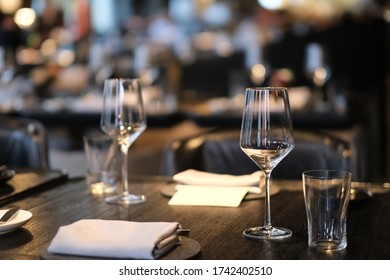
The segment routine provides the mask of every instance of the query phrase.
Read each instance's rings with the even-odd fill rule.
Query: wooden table
[[[239,208],[178,206],[169,206],[167,197],[161,195],[161,188],[170,184],[169,178],[157,177],[145,177],[143,178],[134,178],[129,187],[136,193],[144,193],[147,197],[147,202],[127,207],[106,204],[103,198],[89,195],[84,178],[70,180],[55,187],[30,195],[13,202],[33,213],[33,218],[23,227],[11,233],[0,235],[0,259],[39,259],[41,249],[51,241],[60,226],[82,219],[118,219],[140,221],[179,221],[184,228],[191,228],[189,237],[197,241],[201,246],[201,251],[194,259],[344,259],[390,259],[390,244],[388,237],[390,230],[390,215],[389,211],[390,193],[386,184],[373,186],[374,196],[369,200],[359,203],[350,204],[348,219],[348,246],[346,250],[329,254],[319,253],[308,248],[306,216],[301,181],[272,181],[282,189],[279,193],[271,197],[272,219],[273,224],[291,229],[294,233],[290,240],[275,242],[256,242],[244,238],[242,232],[245,228],[262,224],[263,220],[264,199],[250,200],[243,201]]]

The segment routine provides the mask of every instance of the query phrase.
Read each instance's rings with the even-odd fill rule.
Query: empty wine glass
[[[252,239],[265,240],[283,239],[291,236],[292,232],[286,228],[274,227],[271,224],[270,197],[270,179],[271,173],[275,166],[294,148],[294,140],[291,116],[287,89],[282,87],[254,87],[246,89],[244,109],[243,113],[240,138],[240,145],[245,154],[254,161],[265,174],[265,201],[264,224],[263,226],[249,228],[244,230],[244,236]]]
[[[132,194],[129,193],[128,182],[127,156],[129,148],[133,142],[137,139],[146,128],[146,116],[143,104],[141,92],[141,85],[139,79],[122,79],[105,79],[103,93],[103,110],[101,116],[101,122],[100,126],[104,133],[113,138],[117,141],[122,157],[122,178],[123,192],[119,195],[107,197],[106,202],[114,204],[133,204],[145,202],[145,196]]]
[[[311,43],[306,46],[305,50],[304,61],[304,71],[306,76],[308,77],[312,84],[313,90],[313,100],[314,104],[318,109],[322,110],[329,110],[331,98],[325,87],[326,84],[330,78],[331,74],[331,71],[327,55],[326,49],[318,43]]]

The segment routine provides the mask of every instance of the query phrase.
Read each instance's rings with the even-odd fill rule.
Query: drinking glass
[[[350,196],[351,180],[351,173],[339,170],[310,170],[302,173],[304,196],[307,216],[308,230],[308,245],[312,248],[323,251],[341,250],[347,248],[347,215]]]
[[[108,79],[104,81],[103,98],[103,108],[101,116],[101,121],[100,125],[103,132],[117,141],[122,157],[121,170],[122,168],[122,180],[123,192],[119,195],[107,197],[106,202],[113,204],[131,204],[142,203],[147,199],[142,195],[137,195],[129,193],[128,180],[127,158],[128,150],[131,145],[141,134],[146,128],[146,116],[141,93],[141,85],[139,79],[119,78],[121,79]]]
[[[271,226],[270,195],[270,179],[272,171],[277,165],[294,147],[294,140],[290,108],[287,89],[282,87],[254,87],[246,89],[244,109],[243,113],[240,138],[240,146],[247,156],[252,159],[265,174],[265,204],[264,225],[262,226],[245,229],[243,233],[245,237],[258,240],[271,240],[288,238],[292,235],[291,231],[285,228],[275,227]]]

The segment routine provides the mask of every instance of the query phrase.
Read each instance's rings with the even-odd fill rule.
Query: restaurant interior
[[[66,169],[71,177],[85,176],[83,136],[101,133],[100,122],[103,83],[105,79],[120,77],[138,77],[142,83],[142,93],[147,114],[147,128],[130,148],[128,160],[129,174],[172,176],[177,170],[168,165],[170,149],[180,141],[190,142],[200,136],[240,130],[245,87],[282,86],[288,88],[294,129],[298,133],[324,133],[322,140],[332,137],[349,146],[351,153],[353,179],[357,181],[386,182],[390,180],[390,59],[390,2],[386,0],[160,0],[0,0],[0,53],[0,128],[6,135],[15,129],[23,129],[44,143],[43,158],[48,159],[40,165],[52,169]],[[13,151],[10,156],[0,156],[5,164],[11,164],[17,152]],[[19,118],[37,121],[36,128],[31,124],[12,122]],[[20,153],[30,153],[31,147],[25,151],[15,148]],[[7,145],[2,145],[3,155],[7,154]],[[276,167],[275,176],[284,174]]]
[[[386,215],[390,194],[390,0],[18,0],[0,0],[0,260],[154,259],[249,260],[282,260],[365,260],[390,259],[390,243],[386,242],[390,228],[390,215]],[[351,271],[365,276],[360,267],[343,269],[351,276]],[[32,270],[14,268],[12,273],[28,273],[31,278]],[[366,271],[379,273],[387,267],[379,263],[378,267]],[[108,266],[94,266],[92,270],[97,273]],[[65,272],[81,273],[79,269],[60,269]],[[92,146],[97,138],[103,145]],[[38,275],[49,271],[47,265]]]

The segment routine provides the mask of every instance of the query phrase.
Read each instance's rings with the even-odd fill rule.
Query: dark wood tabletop
[[[376,189],[372,198],[363,201],[351,203],[349,207],[347,229],[348,245],[345,250],[332,253],[318,253],[307,246],[307,224],[301,181],[273,181],[282,191],[271,197],[272,221],[274,225],[292,229],[293,235],[289,240],[273,242],[256,242],[244,238],[242,233],[245,228],[263,224],[264,199],[244,200],[238,208],[191,206],[168,206],[169,198],[161,194],[161,189],[172,183],[165,177],[145,177],[132,180],[129,186],[134,193],[144,193],[148,199],[145,203],[126,207],[106,204],[102,197],[97,197],[88,193],[85,179],[72,179],[53,188],[43,190],[13,202],[33,214],[32,219],[21,228],[13,232],[0,235],[0,259],[41,259],[41,249],[49,244],[60,226],[66,225],[82,219],[115,219],[139,221],[178,221],[185,228],[191,229],[189,237],[200,244],[202,250],[193,258],[214,260],[225,259],[359,259],[367,260],[376,259],[390,259],[390,244],[388,237],[390,230],[390,213],[388,209],[390,197],[387,186],[383,185]]]

